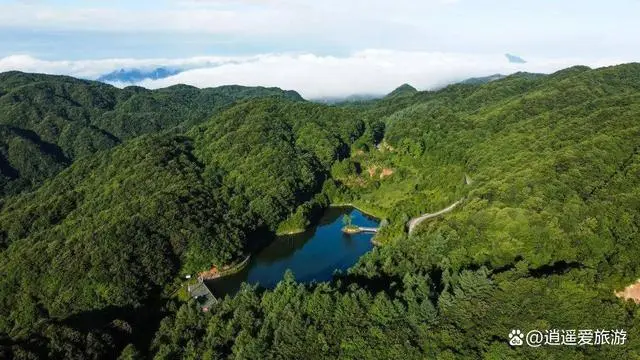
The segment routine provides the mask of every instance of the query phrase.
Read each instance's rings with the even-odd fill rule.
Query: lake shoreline
[[[198,276],[204,280],[213,280],[223,278],[237,273],[243,270],[248,265],[253,253],[251,253],[245,257],[245,259],[240,263],[232,265],[232,268],[222,271],[214,276]],[[381,222],[381,218],[378,217],[367,212],[351,203],[337,203],[335,204],[331,204],[323,209],[323,213],[332,208],[351,208],[359,211],[364,215]],[[274,233],[275,238],[272,241],[279,237],[302,234],[319,225],[319,219],[308,227],[310,228],[297,229],[281,233]],[[375,236],[370,241],[374,246],[379,246],[382,244],[376,241]],[[346,234],[358,234],[363,232],[359,230],[354,232],[344,231],[342,232]],[[200,274],[206,273],[204,272]]]
[[[266,288],[272,288],[281,280],[286,269],[292,270],[300,282],[319,281],[329,281],[332,277],[335,270],[343,271],[353,266],[362,255],[374,248],[375,242],[368,236],[362,239],[361,234],[345,237],[342,232],[342,219],[345,214],[352,214],[356,222],[365,229],[375,229],[379,224],[379,220],[351,206],[327,206],[319,220],[299,235],[294,234],[274,237],[268,245],[252,253],[251,261],[246,260],[226,271],[222,272],[215,277],[209,277],[205,281],[209,289],[218,297],[237,292],[242,283],[257,284]]]
[[[213,280],[225,277],[231,275],[235,274],[243,270],[249,263],[253,254],[248,254],[240,263],[236,263],[231,265],[230,264],[228,269],[223,270],[214,275],[202,275],[208,272],[203,272],[199,274],[198,278],[202,280]]]
[[[382,217],[374,215],[370,212],[366,211],[359,207],[351,203],[337,203],[333,204],[330,204],[326,207],[322,209],[324,214],[328,209],[333,208],[352,208],[358,211],[367,216],[376,220],[381,221]],[[316,222],[311,222],[307,228],[300,228],[283,232],[276,232],[275,235],[277,237],[282,236],[295,235],[303,233],[318,225],[318,221],[314,221]]]
[[[329,208],[333,207],[336,208],[343,208],[347,207],[355,209],[367,216],[376,220],[380,223],[383,219],[383,217],[374,215],[351,203],[340,203],[334,204],[329,205]],[[382,243],[376,240],[377,233],[370,239],[371,243],[375,246],[382,246]],[[348,234],[357,234],[361,231],[354,232],[343,231],[343,233]]]
[[[384,217],[375,215],[370,212],[363,209],[351,203],[337,203],[335,204],[331,204],[327,207],[330,208],[352,208],[357,210],[363,214],[374,219],[378,221],[381,221]]]
[[[276,232],[275,235],[276,237],[292,235],[300,234],[305,232],[309,230],[308,229],[302,228],[298,229],[297,229],[284,232]],[[315,225],[310,225],[313,226]]]

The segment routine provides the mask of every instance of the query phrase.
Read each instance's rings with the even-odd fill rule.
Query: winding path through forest
[[[448,207],[444,209],[434,213],[425,214],[418,217],[412,219],[407,223],[408,227],[408,231],[409,235],[414,231],[415,227],[425,220],[436,217],[451,211],[461,203],[463,199],[460,199]]]
[[[451,211],[459,205],[464,199],[464,197],[452,204],[448,207],[439,211],[434,213],[424,214],[420,216],[416,217],[412,219],[407,223],[409,236],[414,231],[416,226],[423,222],[425,220],[436,217],[442,215]],[[464,176],[464,181],[465,185],[470,185],[474,182],[469,175],[465,173]]]

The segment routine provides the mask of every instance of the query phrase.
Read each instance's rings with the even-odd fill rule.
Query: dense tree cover
[[[360,198],[364,203],[384,208],[385,213],[398,219],[437,210],[463,197],[467,198],[467,206],[471,211],[459,211],[448,219],[465,218],[455,229],[464,228],[466,241],[455,246],[461,249],[478,248],[471,252],[475,262],[492,261],[498,267],[524,253],[534,256],[536,265],[543,265],[552,261],[603,260],[588,251],[602,251],[606,239],[612,239],[606,227],[601,227],[605,216],[613,218],[625,211],[635,212],[636,206],[627,207],[595,196],[610,184],[610,178],[631,168],[639,145],[638,65],[591,71],[576,69],[536,80],[538,84],[524,95],[502,96],[498,104],[476,108],[468,105],[467,101],[475,102],[478,95],[465,96],[458,111],[455,107],[439,107],[436,101],[416,104],[388,117],[386,138],[396,150],[392,152],[368,154],[360,159],[365,169],[369,164],[382,163],[410,176],[392,176],[375,187],[370,183]],[[516,76],[480,87],[477,91],[488,91],[504,82],[524,81]],[[629,179],[626,183],[628,193],[635,194],[635,183]],[[465,173],[476,181],[470,186],[464,185]],[[478,234],[489,236],[491,242],[477,242]],[[584,236],[599,238],[592,245],[586,245]],[[506,240],[503,254],[498,244]],[[611,208],[603,213],[604,204]],[[522,238],[528,232],[532,238]],[[597,219],[596,226],[589,218]]]
[[[196,323],[187,321],[188,305],[165,321],[154,342],[153,352],[160,358],[178,357],[231,358],[349,357],[354,358],[538,358],[542,359],[631,358],[640,356],[638,307],[616,298],[613,291],[637,280],[640,251],[640,156],[640,64],[631,64],[603,69],[571,68],[546,77],[518,74],[483,85],[456,84],[437,92],[420,93],[381,100],[360,108],[369,127],[374,118],[386,123],[384,141],[376,148],[352,152],[352,158],[335,164],[323,189],[333,202],[350,202],[390,220],[377,239],[386,243],[363,258],[349,275],[334,283],[307,288],[288,279],[275,290],[256,295],[249,289],[222,303]],[[626,346],[513,348],[508,345],[508,332],[513,329],[627,329],[630,341]],[[423,223],[413,235],[407,236],[405,224],[410,217],[440,209],[462,198],[462,206],[446,216]],[[393,169],[392,176],[379,177],[381,168]]]
[[[6,198],[0,212],[0,270],[5,276],[0,281],[0,331],[15,341],[44,333],[52,321],[64,321],[70,316],[82,316],[95,310],[141,308],[171,290],[176,275],[208,270],[212,265],[221,266],[241,257],[265,239],[265,230],[274,232],[285,219],[296,219],[303,228],[328,205],[328,198],[319,192],[332,164],[340,156],[346,156],[353,141],[364,133],[364,124],[350,111],[294,101],[270,99],[241,103],[184,135],[167,134],[142,136],[107,151],[78,159],[65,170],[33,192]]]
[[[189,358],[216,359],[230,358],[257,359],[307,358],[312,359],[339,358],[374,359],[480,359],[566,359],[570,358],[625,359],[637,354],[637,347],[546,347],[538,349],[509,347],[506,335],[514,328],[531,329],[552,327],[563,328],[625,328],[630,330],[630,338],[637,334],[637,310],[635,306],[603,299],[605,288],[585,288],[581,284],[587,276],[573,272],[560,276],[531,277],[522,271],[505,274],[493,273],[485,268],[444,274],[436,280],[429,276],[430,271],[412,262],[416,257],[408,251],[380,254],[395,265],[394,276],[384,273],[384,269],[375,265],[376,277],[367,280],[355,275],[330,284],[306,287],[286,278],[272,291],[260,294],[249,288],[215,306],[209,314],[203,315],[193,305],[185,305],[174,315],[164,319],[151,347],[156,359]],[[360,286],[369,283],[388,287],[380,288]],[[593,307],[600,308],[603,312],[594,312]]]
[[[12,335],[22,335],[42,317],[63,318],[71,314],[112,306],[139,306],[169,283],[183,264],[189,270],[201,269],[212,263],[225,263],[242,254],[245,238],[243,216],[228,204],[226,190],[210,188],[202,179],[202,166],[192,154],[192,144],[186,137],[145,137],[101,155],[80,160],[35,192],[9,199],[3,208],[0,219],[6,250],[0,254],[0,265],[3,275],[0,288],[1,317],[0,329]]]
[[[34,188],[69,164],[72,160],[110,148],[123,141],[144,134],[151,133],[180,126],[182,130],[207,119],[238,100],[260,97],[276,97],[294,100],[303,100],[297,93],[273,88],[226,86],[201,90],[190,86],[179,85],[153,91],[137,87],[118,88],[97,82],[80,80],[68,77],[9,72],[0,74],[0,170],[0,196]]]
[[[613,292],[638,279],[640,250],[640,64],[631,64],[594,70],[578,66],[548,76],[520,73],[484,84],[456,84],[435,92],[417,92],[405,86],[390,97],[357,105],[329,106],[277,99],[243,101],[184,132],[143,137],[77,161],[34,192],[6,198],[0,213],[0,271],[0,340],[0,354],[27,356],[135,358],[143,354],[160,359],[284,358],[513,359],[626,359],[640,357],[640,313],[637,305],[617,299]],[[303,229],[328,202],[353,204],[387,220],[376,239],[383,244],[362,258],[356,266],[330,283],[302,285],[290,274],[272,291],[247,287],[202,313],[195,304],[170,305],[151,341],[134,340],[137,325],[118,315],[91,329],[71,329],[71,319],[112,307],[138,313],[179,275],[239,257],[264,236],[263,230],[285,232]],[[626,329],[627,346],[510,348],[507,335],[512,330],[557,329]],[[459,207],[444,216],[424,222],[409,236],[405,225],[411,217],[443,208],[461,199]],[[47,151],[33,138],[33,150]]]
[[[310,200],[319,191],[331,165],[335,160],[349,156],[350,145],[363,134],[365,125],[353,111],[330,108],[322,105],[268,99],[243,103],[225,112],[204,125],[193,129],[189,132],[198,144],[196,154],[207,167],[216,171],[205,175],[213,182],[221,180],[225,186],[245,195],[249,202],[249,209],[260,217],[261,225],[266,225],[272,230],[276,230],[280,221],[295,210],[300,201]]]
[[[304,203],[297,208],[294,213],[290,214],[288,218],[280,223],[276,230],[276,234],[279,235],[299,233],[309,229],[313,222],[320,218],[326,209],[331,205],[328,196],[324,193],[320,193],[315,195],[312,199]]]

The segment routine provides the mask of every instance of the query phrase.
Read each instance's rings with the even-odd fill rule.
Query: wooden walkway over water
[[[369,233],[376,233],[378,232],[378,228],[368,227],[353,226],[349,227],[345,227],[341,230],[345,233],[348,234]]]

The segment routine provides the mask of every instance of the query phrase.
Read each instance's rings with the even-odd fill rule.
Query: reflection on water
[[[373,247],[370,240],[373,235],[364,233],[352,235],[344,235],[341,230],[344,225],[342,221],[343,215],[351,213],[353,224],[365,227],[378,227],[378,221],[352,208],[329,208],[314,228],[304,233],[278,237],[270,244],[258,253],[253,255],[251,261],[241,272],[219,279],[207,281],[207,285],[217,297],[234,293],[239,289],[242,282],[246,282],[268,288],[273,288],[282,279],[286,269],[291,269],[297,281],[305,282],[330,280],[335,270],[345,270],[355,264],[359,258]]]

